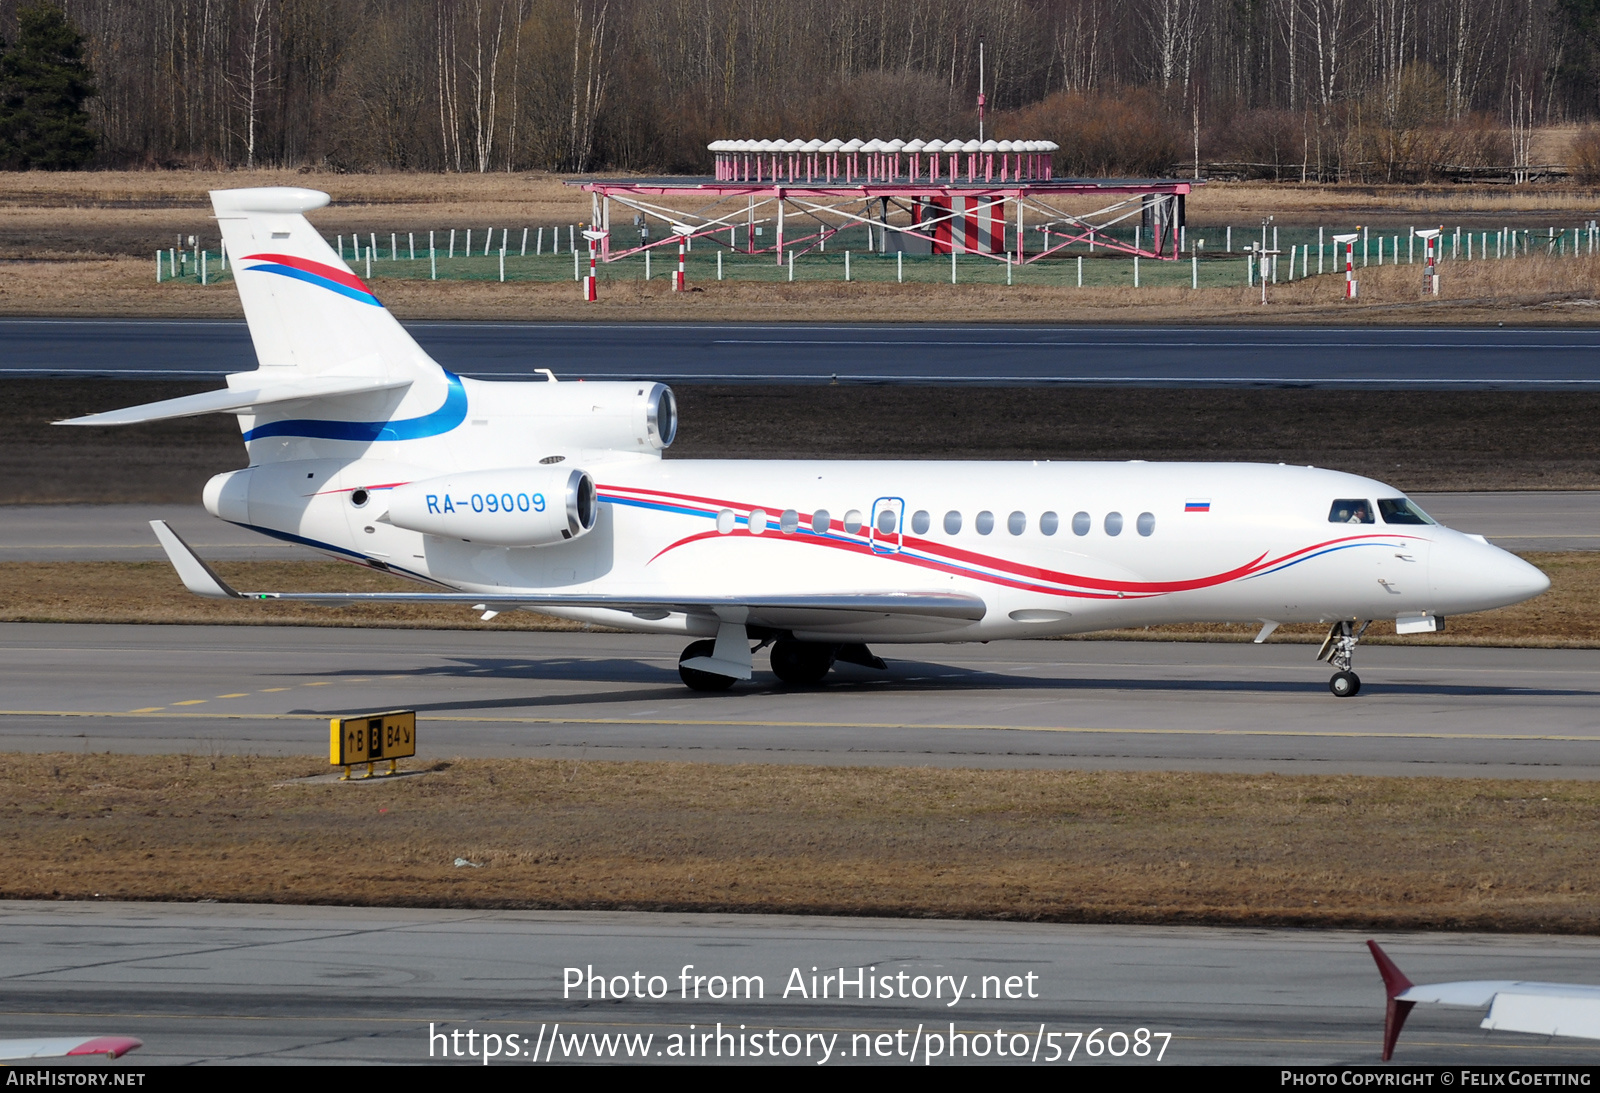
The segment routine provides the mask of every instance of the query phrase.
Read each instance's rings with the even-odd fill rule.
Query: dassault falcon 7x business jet
[[[1394,618],[1401,633],[1437,631],[1448,615],[1516,604],[1549,587],[1542,572],[1483,540],[1441,527],[1398,490],[1375,480],[1309,467],[1213,463],[662,460],[677,425],[670,389],[647,382],[483,382],[451,374],[425,353],[304,217],[329,197],[303,188],[219,190],[211,195],[259,361],[258,369],[228,376],[226,389],[69,420],[68,425],[120,425],[209,413],[237,414],[250,466],[213,477],[203,493],[208,511],[226,521],[419,582],[418,591],[338,594],[234,591],[159,520],[152,525],[188,589],[200,595],[339,604],[410,601],[462,603],[485,617],[517,607],[635,631],[690,636],[679,670],[689,688],[717,691],[752,676],[753,654],[768,647],[772,671],[787,684],[816,684],[839,661],[882,669],[868,643],[943,643],[1073,634],[1115,627],[1206,621],[1259,621],[1261,641],[1282,622],[1330,625],[1319,659],[1331,661],[1335,696],[1358,693],[1351,657],[1371,619]]]

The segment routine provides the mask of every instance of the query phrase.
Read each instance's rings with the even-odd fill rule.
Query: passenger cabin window
[[[951,535],[957,535],[961,530],[963,521],[960,511],[951,510],[946,513],[943,520],[943,527],[946,534]]]
[[[1115,536],[1119,535],[1123,528],[1123,516],[1118,512],[1112,512],[1107,514],[1104,520],[1104,530],[1108,536]]]
[[[1378,508],[1386,524],[1432,525],[1437,522],[1407,498],[1397,498],[1395,499],[1379,499]]]
[[[1087,535],[1091,527],[1091,516],[1086,512],[1079,511],[1072,517],[1072,530],[1075,535],[1079,536],[1083,536]]]
[[[1375,522],[1370,503],[1364,499],[1338,499],[1333,502],[1328,519],[1330,523],[1370,524]]]
[[[784,534],[792,534],[798,530],[799,524],[799,517],[796,510],[790,509],[782,513],[779,520],[780,531]]]
[[[736,528],[737,518],[733,510],[725,508],[718,513],[716,520],[716,527],[718,532],[725,535],[730,533]]]
[[[1059,525],[1059,517],[1054,511],[1048,511],[1040,515],[1039,526],[1040,533],[1046,536],[1053,536],[1057,532]]]
[[[826,534],[830,528],[831,520],[829,512],[823,508],[813,514],[811,521],[812,530],[817,534]]]
[[[767,528],[767,513],[761,509],[751,509],[748,518],[748,531],[754,535],[762,535]]]
[[[1149,512],[1144,512],[1139,515],[1136,522],[1136,526],[1139,536],[1149,537],[1153,532],[1155,524],[1155,518],[1153,514]]]
[[[849,534],[858,534],[863,524],[863,517],[861,511],[852,509],[847,512],[844,518],[844,530]]]
[[[975,519],[975,530],[981,535],[987,535],[992,532],[994,525],[994,517],[992,512],[986,510],[978,513]]]
[[[883,535],[889,535],[896,532],[898,520],[898,512],[893,507],[886,507],[879,511],[876,523],[877,531]]]
[[[926,534],[931,526],[931,516],[926,510],[917,510],[911,518],[911,527],[914,534],[921,535]]]
[[[1015,511],[1009,515],[1007,523],[1008,531],[1015,536],[1019,536],[1025,532],[1027,524],[1027,519],[1026,514],[1020,511]]]

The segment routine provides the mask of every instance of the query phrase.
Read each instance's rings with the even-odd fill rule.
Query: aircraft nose
[[[1431,556],[1431,571],[1436,597],[1455,603],[1449,610],[1456,612],[1490,609],[1522,602],[1543,593],[1550,587],[1549,578],[1536,567],[1502,549],[1464,534],[1451,534],[1447,542],[1435,540]]]

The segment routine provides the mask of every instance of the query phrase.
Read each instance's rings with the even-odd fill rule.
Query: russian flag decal
[[[1204,513],[1210,511],[1211,504],[1210,499],[1190,499],[1186,500],[1184,512],[1188,513],[1199,512]]]

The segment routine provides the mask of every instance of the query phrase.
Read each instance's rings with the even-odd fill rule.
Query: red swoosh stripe
[[[267,253],[246,255],[245,261],[269,261],[323,277],[352,289],[371,294],[371,290],[357,277],[353,274],[329,265],[290,255]]]
[[[897,552],[872,552],[905,564],[950,572],[1013,588],[1081,598],[1137,598],[1214,587],[1263,572],[1292,560],[1329,547],[1375,538],[1369,535],[1352,535],[1319,542],[1268,560],[1266,552],[1233,569],[1204,577],[1178,581],[1120,581],[1089,577],[1023,564],[910,536],[902,536],[903,546],[935,556],[928,559]],[[621,496],[632,494],[648,499],[693,503],[732,509],[746,516],[755,507],[715,498],[635,487],[600,486],[599,490]],[[856,542],[814,535],[798,535],[791,541],[857,552],[870,549],[868,537],[863,531]],[[651,562],[682,546],[719,535],[716,531],[692,534],[665,547],[652,557]],[[847,535],[840,520],[830,520],[830,531]],[[973,573],[967,566],[980,566],[1000,572],[996,574]],[[1052,588],[1035,582],[1047,581],[1070,588]],[[730,534],[749,536],[748,528]],[[1379,538],[1410,538],[1414,537],[1385,535]],[[770,516],[777,509],[762,507]]]

